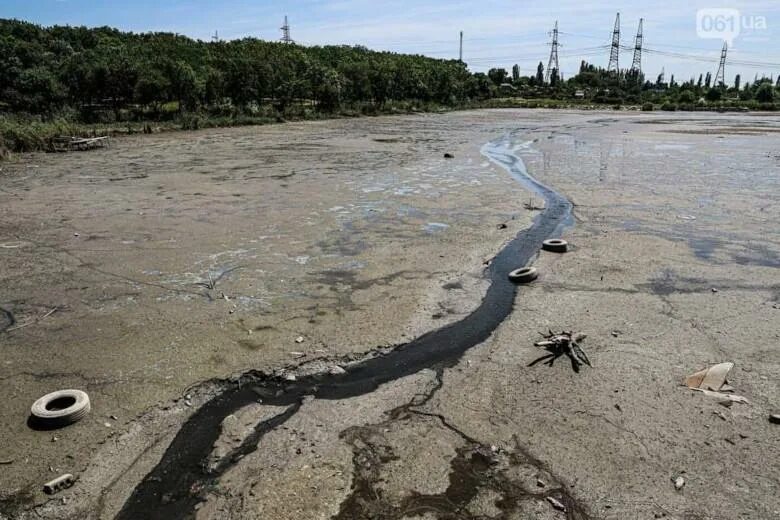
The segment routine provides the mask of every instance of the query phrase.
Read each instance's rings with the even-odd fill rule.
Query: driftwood
[[[586,335],[581,333],[574,333],[571,331],[563,331],[559,333],[555,333],[550,329],[547,334],[542,334],[544,339],[535,343],[535,346],[544,348],[550,353],[534,361],[529,366],[533,365],[543,360],[547,360],[547,364],[552,365],[557,358],[566,355],[571,361],[574,370],[578,371],[580,366],[584,364],[592,366],[586,354],[579,343],[586,338]]]

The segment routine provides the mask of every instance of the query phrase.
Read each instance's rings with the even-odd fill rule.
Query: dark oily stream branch
[[[257,444],[265,433],[282,424],[296,413],[305,395],[320,399],[336,400],[368,394],[381,385],[416,373],[424,369],[440,370],[454,366],[468,349],[486,340],[511,312],[517,288],[508,278],[508,273],[519,266],[526,265],[538,251],[545,239],[558,236],[563,228],[571,223],[571,202],[529,175],[521,159],[514,153],[515,143],[512,134],[483,146],[482,154],[508,171],[514,179],[545,200],[545,210],[538,214],[529,228],[521,232],[500,251],[488,268],[491,283],[480,305],[469,315],[457,322],[427,333],[382,355],[371,357],[348,368],[345,374],[335,375],[324,373],[303,377],[295,381],[286,381],[279,378],[259,378],[251,376],[252,384],[231,384],[195,412],[181,428],[158,464],[135,489],[124,505],[117,518],[121,520],[150,519],[177,519],[191,517],[206,488],[235,463],[228,460],[210,472],[206,470],[206,461],[220,433],[223,418],[256,400],[260,391],[264,405],[288,406],[286,412],[258,425],[250,443],[243,444],[236,459],[257,449]]]

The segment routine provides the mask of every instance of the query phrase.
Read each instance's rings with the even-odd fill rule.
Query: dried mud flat
[[[161,459],[187,417],[248,369],[280,376],[330,370],[461,319],[478,306],[489,284],[484,263],[533,220],[528,191],[479,152],[484,144],[507,134],[530,173],[574,202],[576,223],[564,236],[575,246],[567,255],[540,254],[540,280],[518,292],[514,310],[492,335],[449,368],[425,370],[388,382],[371,393],[343,399],[303,399],[293,411],[258,400],[223,418],[221,436],[204,458],[204,476],[188,492],[196,505],[178,517],[225,518],[771,518],[780,516],[778,427],[766,419],[779,409],[780,261],[780,161],[776,117],[761,114],[712,116],[521,111],[508,110],[320,122],[118,139],[111,149],[81,154],[24,156],[0,170],[0,312],[2,461],[0,515],[10,518],[114,518]],[[25,422],[31,402],[48,391],[74,387],[89,391],[94,409],[87,419],[60,431],[32,431]],[[593,366],[574,373],[564,358],[551,366],[527,366],[542,354],[531,345],[547,328],[582,330]],[[734,361],[731,384],[752,403],[728,408],[679,386],[683,375],[718,361]],[[42,483],[62,472],[75,473],[78,483],[52,498],[40,493]],[[256,424],[284,414],[284,423],[257,434]],[[184,498],[160,492],[160,510]],[[670,480],[681,474],[687,485],[677,492]]]

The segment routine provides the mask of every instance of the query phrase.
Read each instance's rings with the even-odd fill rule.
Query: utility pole
[[[724,42],[721,54],[719,66],[717,73],[716,73],[713,86],[720,86],[722,83],[725,87],[725,66],[727,54],[727,44],[728,43]]]
[[[552,36],[551,51],[545,75],[545,83],[549,83],[552,69],[556,69],[556,75],[560,73],[558,58],[558,21],[556,20],[554,27],[551,33]]]
[[[618,11],[616,17],[615,24],[614,26],[609,63],[606,71],[612,71],[619,72],[619,58],[620,36],[620,15]]]
[[[641,75],[641,57],[642,53],[643,33],[643,19],[640,17],[638,29],[635,42],[635,46],[632,65],[631,70],[637,73],[637,77]]]
[[[215,32],[213,36],[212,37],[212,41],[216,43],[217,42],[219,42],[219,39],[218,30],[215,30]]]
[[[459,54],[459,62],[463,63],[463,31],[460,31],[460,35]]]
[[[285,14],[284,25],[280,29],[282,32],[281,42],[288,44],[294,43],[290,35],[290,27],[288,22],[288,18]]]

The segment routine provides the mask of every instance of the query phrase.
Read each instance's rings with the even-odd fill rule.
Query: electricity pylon
[[[556,76],[560,73],[558,57],[558,21],[556,20],[554,27],[551,33],[552,36],[551,51],[545,75],[545,83],[549,83],[552,70],[556,69]]]
[[[613,70],[619,73],[619,59],[620,37],[620,15],[618,11],[616,18],[613,33],[609,63],[607,68],[608,72]]]
[[[642,54],[643,32],[643,19],[640,17],[638,29],[636,37],[635,44],[633,59],[631,70],[637,73],[637,75],[641,75],[641,58]]]
[[[719,66],[717,73],[716,73],[713,86],[720,86],[721,84],[725,85],[725,66],[727,54],[727,44],[728,43],[724,42],[721,54]]]

